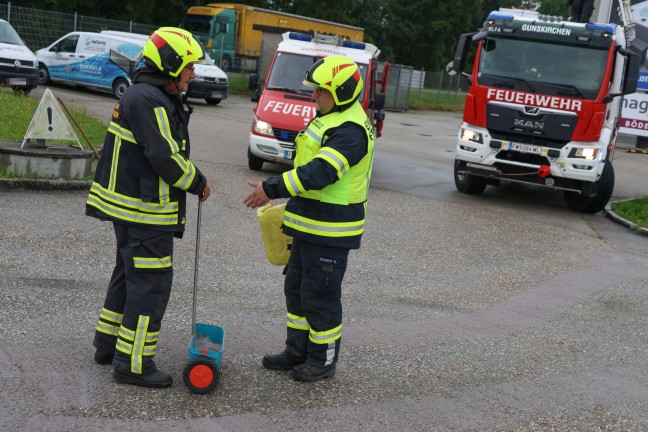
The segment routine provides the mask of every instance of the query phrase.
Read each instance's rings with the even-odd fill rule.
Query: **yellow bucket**
[[[288,263],[290,253],[290,249],[293,240],[292,237],[285,235],[282,230],[283,219],[286,203],[277,205],[269,204],[257,209],[257,214],[261,230],[264,246],[268,260],[274,265],[280,266]]]

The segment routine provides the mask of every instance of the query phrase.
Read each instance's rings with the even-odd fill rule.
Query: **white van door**
[[[71,67],[72,63],[78,62],[77,53],[77,47],[79,38],[79,34],[72,34],[63,38],[50,47],[47,51],[39,53],[39,61],[45,64],[48,70],[50,79],[71,80]]]

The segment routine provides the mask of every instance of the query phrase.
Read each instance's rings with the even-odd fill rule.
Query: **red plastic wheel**
[[[183,378],[184,383],[191,392],[199,394],[205,394],[209,393],[217,386],[220,375],[218,368],[213,362],[205,358],[199,358],[190,362],[184,369]]]

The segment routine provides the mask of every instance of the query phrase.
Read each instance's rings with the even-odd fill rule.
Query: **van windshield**
[[[24,45],[21,39],[17,33],[9,23],[4,21],[0,21],[0,43],[5,43],[15,45]]]
[[[267,81],[267,89],[311,96],[313,89],[303,84],[308,69],[320,58],[288,53],[278,52],[275,59],[273,66]],[[362,75],[363,81],[366,82],[367,65],[358,64]],[[364,88],[363,88],[358,100],[362,102],[364,98]]]

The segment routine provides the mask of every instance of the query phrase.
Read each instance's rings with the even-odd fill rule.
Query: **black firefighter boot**
[[[306,358],[306,350],[309,332],[306,330],[299,330],[288,328],[287,333],[286,345],[285,349],[282,353],[274,355],[265,355],[263,358],[262,363],[265,368],[275,370],[290,370],[304,362]]]
[[[118,383],[135,385],[143,387],[156,388],[161,388],[170,387],[173,381],[170,374],[160,371],[156,366],[152,358],[144,358],[142,367],[145,373],[140,374],[131,372],[130,367],[130,356],[127,356],[117,350],[114,360],[113,378]]]

